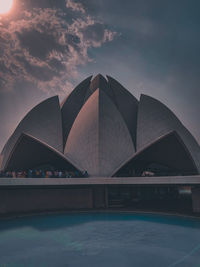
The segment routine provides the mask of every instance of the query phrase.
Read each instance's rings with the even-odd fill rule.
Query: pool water
[[[101,267],[105,266],[126,267],[157,267],[164,267],[183,266],[187,267],[200,266],[200,220],[183,217],[154,215],[146,214],[123,214],[90,213],[86,214],[64,214],[54,215],[32,216],[15,219],[0,220],[0,267],[20,267],[39,266],[44,267],[48,266],[83,267]]]

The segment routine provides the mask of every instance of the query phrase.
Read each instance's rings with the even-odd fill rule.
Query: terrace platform
[[[63,185],[61,186],[80,185],[200,185],[200,175],[196,175],[194,176],[170,176],[164,177],[166,176],[158,177],[110,177],[101,177],[79,178],[0,178],[0,187],[9,186],[58,186]]]
[[[130,205],[134,210],[140,201],[141,210],[145,202],[152,209],[156,206],[164,210],[169,207],[176,207],[186,210],[187,206],[193,212],[200,213],[200,175],[195,176],[182,176],[160,177],[115,177],[111,178],[101,177],[79,178],[0,178],[0,216],[6,216],[10,214],[16,214],[65,210],[98,209],[107,209],[113,205],[124,206]],[[190,188],[191,192],[187,199],[183,199],[177,194],[180,187]]]

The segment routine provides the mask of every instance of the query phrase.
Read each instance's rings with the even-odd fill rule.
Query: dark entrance
[[[113,185],[109,185],[108,188],[108,208],[120,208],[138,210],[156,211],[160,211],[187,212],[192,212],[192,200],[191,193],[185,189],[185,191],[181,188],[177,186],[131,186]]]

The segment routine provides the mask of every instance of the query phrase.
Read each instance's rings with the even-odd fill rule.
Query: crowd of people
[[[32,169],[28,169],[30,170],[20,171],[7,171],[5,172],[1,171],[0,174],[0,178],[87,178],[88,176],[88,175],[87,171],[81,172],[77,170],[73,171],[59,170],[44,170]]]

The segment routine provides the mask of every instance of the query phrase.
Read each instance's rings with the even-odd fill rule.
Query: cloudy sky
[[[150,95],[160,100],[173,110],[200,143],[200,126],[199,122],[200,106],[200,18],[199,14],[200,6],[199,0],[74,0],[13,0],[14,4],[10,12],[0,16],[0,145],[0,150],[20,120],[32,107],[48,97],[58,94],[61,100],[80,82],[88,76],[99,73],[111,75],[120,82],[138,98],[141,93]]]

